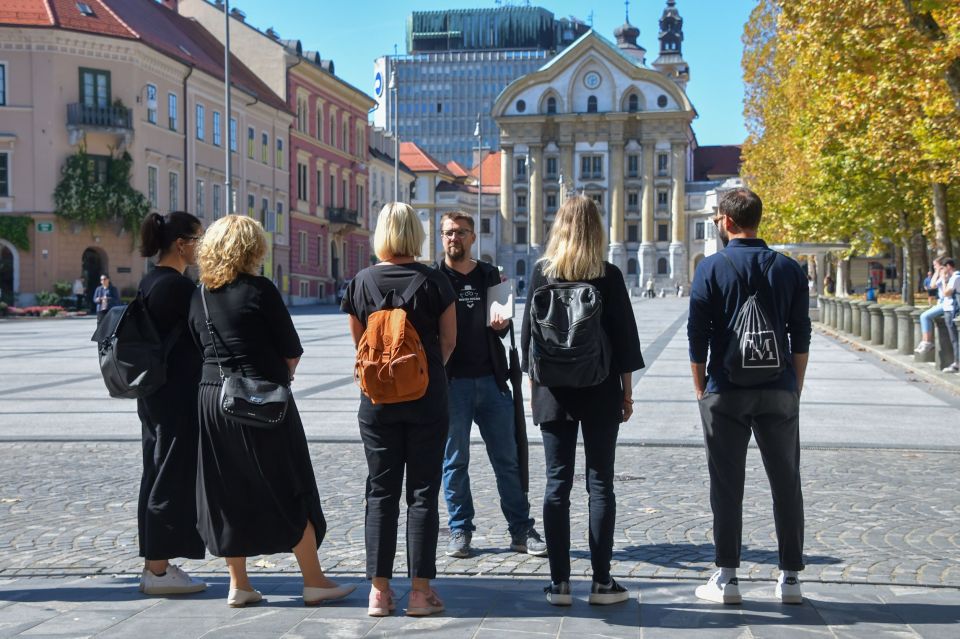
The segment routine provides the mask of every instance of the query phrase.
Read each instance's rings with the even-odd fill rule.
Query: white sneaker
[[[944,368],[943,368],[941,372],[946,373],[956,373],[960,372],[960,367],[958,367],[957,363],[954,363]]]
[[[929,341],[921,341],[916,348],[915,352],[919,354],[923,354],[934,350],[934,344]]]
[[[698,598],[716,603],[727,604],[741,604],[742,602],[738,579],[735,577],[724,583],[719,582],[721,571],[717,570],[711,577],[707,583],[696,588],[695,594]]]
[[[799,579],[795,577],[785,577],[781,574],[775,589],[775,596],[780,599],[783,604],[802,604],[803,600],[801,585]]]
[[[148,595],[163,595],[196,593],[205,590],[208,584],[190,576],[176,565],[169,564],[164,575],[158,576],[148,570],[143,570],[140,586],[141,592]]]

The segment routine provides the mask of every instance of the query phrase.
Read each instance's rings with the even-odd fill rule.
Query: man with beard
[[[695,589],[699,598],[726,605],[742,603],[736,573],[740,561],[743,499],[747,447],[752,433],[755,438],[770,482],[778,542],[780,575],[774,595],[784,603],[803,603],[798,572],[803,569],[804,516],[799,469],[799,400],[807,364],[811,329],[806,277],[798,263],[769,249],[757,235],[763,203],[750,189],[738,188],[722,194],[714,220],[725,249],[704,259],[697,267],[691,289],[688,325],[689,350],[694,386],[699,405],[707,453],[717,570],[706,584]],[[747,330],[738,323],[743,306],[750,305],[766,318]]]
[[[447,365],[449,411],[450,421],[443,468],[443,487],[449,515],[450,539],[446,555],[460,558],[470,556],[475,513],[468,474],[471,425],[475,421],[479,427],[496,479],[501,508],[508,524],[512,550],[538,556],[546,556],[546,546],[535,529],[526,493],[522,490],[518,451],[514,436],[514,412],[512,396],[507,384],[508,368],[502,338],[510,327],[510,320],[497,317],[487,326],[487,289],[500,283],[499,270],[492,265],[471,258],[471,248],[475,238],[473,218],[468,214],[454,210],[443,215],[440,226],[445,258],[436,266],[448,276],[457,296],[457,345]]]

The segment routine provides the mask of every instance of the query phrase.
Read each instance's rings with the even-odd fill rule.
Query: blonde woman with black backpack
[[[610,576],[616,506],[613,484],[616,443],[620,424],[632,416],[632,372],[644,367],[633,311],[621,271],[602,258],[606,247],[600,213],[591,198],[576,196],[567,199],[559,209],[546,248],[532,275],[522,329],[522,367],[531,377],[533,421],[541,427],[546,466],[546,485],[543,510],[543,521],[552,583],[544,589],[549,604],[571,606],[570,567],[570,493],[573,485],[578,433],[582,429],[589,500],[589,541],[593,578],[589,603],[601,605],[626,601],[630,594]]]

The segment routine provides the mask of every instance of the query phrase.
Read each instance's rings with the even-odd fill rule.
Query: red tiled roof
[[[223,46],[218,40],[195,21],[184,17],[152,0],[82,0],[93,12],[93,17],[82,14],[75,0],[0,0],[0,25],[9,25],[59,28],[108,36],[139,40],[161,53],[205,72],[223,81]],[[231,56],[231,84],[274,107],[290,113],[290,107],[235,56]]]
[[[489,152],[482,160],[482,172],[484,192],[489,192],[487,187],[495,187],[498,193],[500,188],[501,166],[501,152]],[[470,170],[470,176],[474,178],[478,178],[478,167],[476,166]]]
[[[0,5],[0,24],[28,26],[51,26],[54,21],[45,0],[4,0]]]
[[[468,174],[467,170],[460,164],[455,161],[451,161],[446,164],[446,167],[451,174],[456,177],[466,177]]]
[[[704,181],[714,179],[739,176],[741,161],[741,145],[718,145],[716,146],[701,146],[695,149],[693,158],[694,168],[694,181]]]
[[[450,175],[450,173],[445,166],[413,142],[400,142],[400,161],[415,172],[437,172]]]
[[[133,28],[143,42],[160,52],[186,64],[194,66],[218,79],[223,80],[223,45],[196,21],[185,17],[150,0],[102,0]],[[231,81],[233,85],[255,96],[261,101],[289,113],[291,108],[236,57],[231,54]]]

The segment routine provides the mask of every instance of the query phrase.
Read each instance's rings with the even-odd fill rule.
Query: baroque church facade
[[[500,130],[500,230],[496,259],[509,277],[528,278],[534,263],[541,255],[557,210],[565,198],[577,192],[595,199],[601,211],[608,240],[608,260],[622,269],[631,287],[641,286],[651,278],[659,288],[687,285],[711,238],[712,225],[708,223],[719,187],[733,186],[714,175],[694,177],[695,136],[691,124],[697,114],[685,91],[690,74],[682,55],[683,23],[674,0],[668,0],[660,20],[659,55],[648,67],[645,50],[636,42],[640,31],[628,21],[615,31],[616,44],[591,30],[539,69],[514,81],[498,96],[491,113]]]

